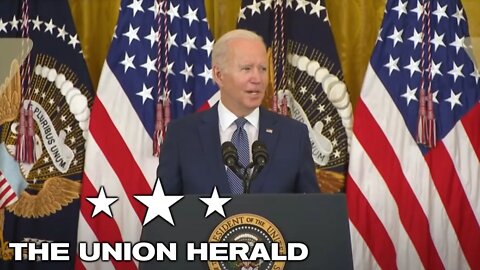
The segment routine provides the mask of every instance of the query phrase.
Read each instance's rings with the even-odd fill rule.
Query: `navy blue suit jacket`
[[[171,122],[166,133],[166,137],[161,149],[160,162],[157,171],[157,175],[162,181],[165,194],[211,194],[215,185],[220,194],[231,194],[224,163],[222,159],[217,105],[206,111],[194,114]],[[260,108],[258,140],[265,144],[269,154],[269,160],[263,169],[251,183],[251,193],[302,193],[319,192],[307,129],[305,125],[297,121]]]

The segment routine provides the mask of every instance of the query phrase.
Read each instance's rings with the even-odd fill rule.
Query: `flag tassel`
[[[158,157],[160,154],[160,150],[163,139],[164,124],[164,120],[163,107],[162,102],[158,102],[156,106],[156,117],[155,130],[153,138],[153,155]]]
[[[434,115],[433,106],[433,96],[431,92],[429,91],[426,102],[427,104],[427,120],[426,118],[427,124],[427,135],[426,146],[429,147],[435,147],[436,143],[436,123]]]
[[[284,94],[281,100],[281,107],[280,105],[281,110],[281,114],[285,116],[288,115],[288,109],[286,97]]]
[[[417,143],[424,144],[426,143],[427,120],[426,105],[426,98],[425,91],[423,88],[420,90],[419,103],[418,121],[417,128]]]
[[[26,112],[25,118],[26,126],[25,143],[25,147],[24,148],[25,152],[24,156],[25,158],[24,162],[31,164],[35,162],[36,162],[35,149],[34,150],[35,143],[35,141],[34,134],[35,136],[34,129],[33,112],[30,105],[28,109]]]
[[[22,162],[24,159],[23,153],[24,155],[25,139],[26,128],[25,123],[25,109],[22,107],[20,110],[20,115],[19,119],[18,132],[16,144],[15,159],[16,160]]]
[[[278,112],[278,98],[276,92],[275,92],[272,97],[272,102],[271,111],[274,112]]]

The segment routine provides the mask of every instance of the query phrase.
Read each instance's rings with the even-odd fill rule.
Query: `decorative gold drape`
[[[325,0],[332,29],[347,85],[351,95],[352,103],[355,104],[358,98],[368,61],[373,48],[383,15],[386,0]],[[94,86],[96,87],[104,61],[106,56],[118,15],[120,0],[69,0],[72,12]],[[206,11],[212,34],[216,37],[236,27],[237,16],[242,0],[205,0]],[[471,35],[477,61],[480,65],[480,14],[480,0],[462,0],[463,5],[468,16]]]

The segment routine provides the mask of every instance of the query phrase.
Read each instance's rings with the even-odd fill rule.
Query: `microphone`
[[[252,153],[253,161],[255,165],[263,168],[266,164],[268,160],[268,153],[265,145],[261,142],[257,140],[258,141],[253,142],[252,147]]]
[[[252,172],[250,176],[246,182],[245,193],[249,193],[250,191],[250,185],[254,178],[259,174],[266,164],[268,160],[268,153],[265,145],[261,142],[257,140],[257,141],[253,142],[252,147],[252,158],[253,162],[247,167],[247,169],[251,168],[253,165],[253,169]]]
[[[228,141],[227,141],[223,143],[221,147],[222,157],[225,165],[233,171],[240,179],[244,180],[244,176],[242,172],[242,167],[239,163],[237,150],[235,146],[232,142]]]

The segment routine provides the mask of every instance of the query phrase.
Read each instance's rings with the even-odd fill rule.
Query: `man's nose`
[[[264,74],[263,70],[262,70],[258,68],[254,68],[252,74],[251,81],[255,83],[260,83],[262,81]]]

